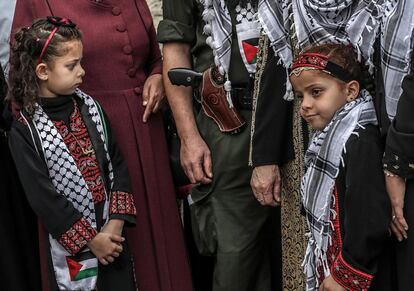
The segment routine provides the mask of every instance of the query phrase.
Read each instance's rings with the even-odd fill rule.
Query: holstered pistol
[[[224,88],[224,77],[218,72],[217,68],[213,67],[205,71],[203,74],[201,93],[201,101],[202,107],[206,115],[213,119],[218,126],[221,132],[235,134],[242,130],[246,123],[242,116],[237,111],[235,107],[231,107],[226,97],[226,92]]]

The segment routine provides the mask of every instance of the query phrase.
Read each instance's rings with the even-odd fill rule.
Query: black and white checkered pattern
[[[49,171],[49,176],[57,192],[65,196],[84,217],[90,222],[93,227],[96,227],[96,219],[93,198],[87,184],[84,179],[62,137],[51,120],[44,111],[41,106],[38,105],[32,120],[40,139],[44,158]],[[100,116],[95,102],[91,97],[79,90],[76,91],[77,96],[81,98],[88,107],[89,113],[96,126],[104,145],[107,160],[110,184],[112,189],[113,181],[113,170],[106,143],[102,120]],[[105,204],[104,219],[107,219],[108,206]],[[107,196],[106,204],[108,200]]]
[[[385,16],[382,25],[381,45],[382,71],[384,82],[385,96],[387,113],[391,120],[395,117],[398,102],[402,92],[401,84],[403,79],[413,68],[411,68],[411,59],[412,49],[414,42],[412,35],[414,28],[414,0],[399,0],[397,1],[389,1],[385,10]]]
[[[250,22],[256,19],[257,15],[255,10],[252,6],[251,3],[247,3],[245,8],[244,8],[239,5],[237,5],[235,9],[236,15],[236,24],[240,24],[244,22]]]
[[[290,18],[292,12],[298,43],[298,49],[301,50],[314,44],[318,44],[330,42],[335,43],[353,44],[371,67],[373,69],[371,60],[373,52],[373,47],[380,25],[386,0],[361,1],[345,0],[263,0],[259,1],[258,16],[266,33],[269,37],[271,44],[275,51],[280,57],[286,67],[290,67],[293,61],[292,51],[290,47]]]

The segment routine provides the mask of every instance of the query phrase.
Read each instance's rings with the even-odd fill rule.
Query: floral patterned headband
[[[341,66],[329,61],[327,56],[322,54],[316,53],[303,53],[297,57],[290,69],[289,75],[299,76],[303,71],[308,70],[320,70],[333,76],[345,82],[351,81],[356,79]]]

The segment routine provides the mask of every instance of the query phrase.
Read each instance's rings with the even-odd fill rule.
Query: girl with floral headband
[[[390,208],[381,167],[382,147],[372,98],[363,85],[362,69],[352,48],[348,46],[333,44],[314,46],[298,56],[291,67],[290,78],[296,97],[301,99],[300,115],[316,130],[311,140],[305,155],[306,171],[301,184],[301,192],[303,207],[309,229],[308,242],[304,263],[306,279],[306,290],[379,290],[392,290],[388,282],[379,282],[375,277],[379,272],[379,262],[383,257],[382,252],[387,239]],[[387,278],[384,270],[384,274],[380,280]]]
[[[97,102],[77,88],[82,82],[85,72],[81,66],[82,54],[82,44],[81,33],[72,21],[57,16],[34,21],[31,27],[23,28],[16,32],[12,51],[10,77],[10,93],[15,109],[16,120],[13,122],[9,137],[10,148],[29,203],[37,215],[41,229],[39,236],[41,251],[47,259],[47,264],[42,266],[42,276],[48,276],[49,286],[42,286],[43,290],[120,290],[136,290],[130,254],[123,233],[124,225],[134,225],[136,212],[131,192],[127,168],[111,132],[106,116]]]

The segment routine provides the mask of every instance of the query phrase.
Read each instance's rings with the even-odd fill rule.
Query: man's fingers
[[[192,184],[196,183],[193,172],[191,166],[192,165],[182,165],[182,167],[186,175]]]
[[[259,203],[264,206],[266,205],[265,203],[265,199],[263,194],[261,193],[257,193],[256,198]]]
[[[196,182],[202,182],[204,179],[204,172],[203,170],[201,161],[192,162],[191,167],[193,173],[195,178]]]
[[[112,255],[114,257],[119,257],[120,256],[120,252],[113,252]]]
[[[263,195],[264,199],[264,204],[269,206],[273,206],[273,207],[277,205],[276,201],[275,201],[273,196],[272,193],[266,193]]]
[[[213,176],[212,167],[212,163],[211,156],[210,152],[208,152],[204,154],[203,164],[203,168],[204,172],[205,173],[207,177],[211,179]]]

